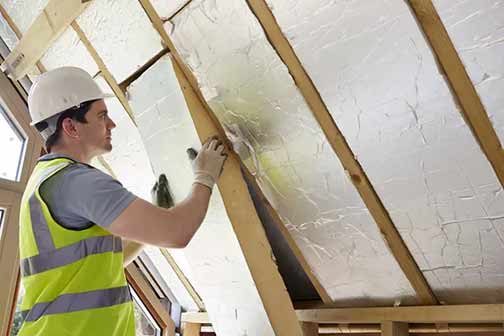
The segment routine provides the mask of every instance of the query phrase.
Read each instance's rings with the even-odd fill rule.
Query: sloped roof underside
[[[491,167],[464,120],[429,47],[404,1],[267,0],[268,5],[369,179],[437,298],[445,304],[504,302],[504,192]],[[372,306],[417,303],[414,291],[385,244],[374,221],[313,116],[300,91],[244,0],[198,0],[173,2],[154,0],[153,5],[163,19],[177,13],[165,26],[179,54],[194,75],[202,93],[215,116],[226,129],[240,157],[295,240],[325,290],[338,306]],[[168,55],[161,58],[127,88],[136,126],[117,98],[107,102],[111,114],[118,126],[113,132],[114,151],[103,158],[119,180],[140,197],[148,199],[156,175],[166,173],[176,201],[183,200],[193,180],[185,149],[199,143]],[[239,335],[244,329],[251,335],[269,335],[273,333],[217,190],[211,200],[209,215],[190,246],[172,255],[203,299],[218,335]],[[433,0],[499,136],[504,142],[504,28],[504,1]],[[117,83],[127,78],[162,49],[161,39],[136,0],[95,0],[77,21]],[[64,65],[80,66],[90,73],[107,92],[112,92],[93,59],[71,27],[53,45],[40,61],[47,70]],[[23,34],[48,1],[0,0],[1,4]],[[175,295],[190,311],[196,308],[156,249],[146,252],[173,286]],[[0,23],[0,35],[10,48],[18,41],[3,19]]]
[[[496,302],[504,300],[503,286],[504,264],[499,256],[504,252],[503,227],[500,218],[504,213],[504,198],[500,184],[455,104],[444,77],[439,73],[435,59],[404,1],[361,1],[339,2],[327,1],[295,2],[279,0],[268,0],[285,34],[319,90],[333,117],[368,176],[436,295],[442,302],[457,303]]]

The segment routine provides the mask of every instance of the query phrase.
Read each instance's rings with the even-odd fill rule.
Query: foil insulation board
[[[398,302],[413,303],[414,292],[384,243],[376,225],[331,148],[289,73],[267,40],[261,27],[249,9],[245,1],[237,0],[223,2],[194,0],[166,25],[177,50],[196,77],[203,95],[216,116],[225,128],[243,162],[255,176],[263,192],[280,216],[299,246],[316,275],[333,300],[342,305],[390,305]]]
[[[107,107],[109,117],[116,123],[116,128],[112,129],[112,144],[113,148],[111,152],[103,155],[104,159],[110,167],[117,178],[125,188],[147,201],[151,201],[151,190],[156,181],[146,150],[139,131],[117,98],[113,97],[105,100]],[[97,76],[96,81],[105,93],[110,94],[113,92],[102,76]]]
[[[169,18],[174,15],[178,11],[187,3],[192,0],[169,0],[171,1],[163,0],[151,0],[151,3],[162,20],[165,20]]]
[[[97,51],[108,69],[119,83],[125,79],[146,63],[162,49],[161,40],[141,6],[137,0],[94,0],[84,12],[76,20],[93,46]]]
[[[32,23],[42,11],[46,6],[49,0],[0,0],[0,4],[6,11],[21,33],[25,33],[30,27]]]
[[[455,103],[443,76],[439,73],[434,56],[404,1],[303,1],[267,0],[279,24],[320,93],[330,112],[371,181],[423,273],[440,301],[452,304],[501,302],[504,298],[504,193],[493,171],[463,119]],[[450,16],[451,32],[474,20],[486,21],[485,32],[474,32],[481,40],[465,36],[465,46],[476,47],[483,41],[497,41],[489,26],[499,29],[495,21],[457,13],[457,20]],[[502,7],[502,1],[443,1],[453,11],[467,11],[460,6],[470,6],[475,14],[483,3],[494,5],[494,10]],[[488,48],[482,51],[499,62],[486,65],[499,67],[488,70],[489,82],[499,86],[497,78],[502,72],[503,57]],[[490,94],[491,105],[502,111],[502,80],[501,91]],[[485,59],[477,59],[471,50],[470,63],[479,64]],[[481,81],[484,76],[479,67],[476,78]],[[499,23],[502,33],[502,19]]]
[[[202,225],[187,247],[182,250],[172,250],[172,255],[204,301],[212,324],[218,335],[275,335],[270,324],[235,234],[229,221],[219,191],[214,189],[211,199],[207,215]],[[186,152],[189,147],[198,147],[199,141],[182,93],[174,73],[169,56],[164,56],[128,87],[128,93],[138,126],[154,170],[157,174],[166,173],[175,202],[179,202],[187,196],[193,182],[192,170]]]
[[[504,1],[488,0],[470,1],[464,0],[433,0],[434,4],[479,95],[499,137],[501,144],[504,143],[504,87]]]

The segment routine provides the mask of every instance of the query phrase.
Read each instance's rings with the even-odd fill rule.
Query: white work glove
[[[192,161],[192,165],[194,176],[194,183],[198,183],[206,186],[212,189],[219,177],[222,171],[224,163],[228,155],[224,154],[224,147],[221,141],[215,138],[208,139],[197,154],[195,150],[191,148],[187,150],[189,157]]]

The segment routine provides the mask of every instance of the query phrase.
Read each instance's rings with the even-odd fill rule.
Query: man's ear
[[[62,131],[68,136],[75,139],[79,138],[79,134],[78,130],[76,126],[76,121],[69,117],[66,117],[62,122]]]

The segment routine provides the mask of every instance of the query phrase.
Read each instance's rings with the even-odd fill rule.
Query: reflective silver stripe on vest
[[[45,252],[54,250],[55,248],[52,236],[42,210],[41,205],[34,192],[34,194],[29,198],[29,204],[32,227],[33,232],[35,240],[39,253],[43,253]]]
[[[109,252],[122,252],[122,242],[120,237],[108,236],[99,236],[85,239],[73,244],[61,248],[46,252],[27,258],[21,260],[21,271],[23,276],[33,275],[39,273],[52,269],[70,264],[91,255]]]
[[[64,294],[59,296],[54,300],[50,302],[37,303],[30,310],[24,311],[21,313],[25,321],[35,321],[46,315],[67,313],[91,309],[107,307],[124,303],[131,301],[131,294],[128,286],[122,286],[124,287],[119,287],[72,294]]]
[[[29,203],[30,213],[32,228],[36,244],[37,244],[38,252],[41,253],[54,250],[55,248],[51,233],[47,222],[44,216],[41,205],[40,201],[36,197],[35,191],[29,198]],[[52,174],[57,171],[69,165],[68,161],[56,165],[52,167],[41,176],[37,186],[37,189],[43,181]]]

